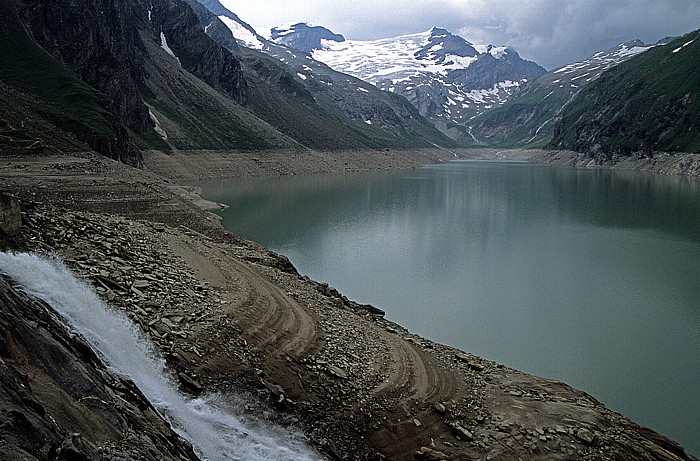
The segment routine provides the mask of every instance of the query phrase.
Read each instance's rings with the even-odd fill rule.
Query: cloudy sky
[[[551,69],[584,58],[598,51],[610,48],[622,42],[638,38],[648,43],[653,43],[664,37],[682,35],[700,27],[700,0],[401,0],[266,0],[219,0],[228,8],[251,25],[262,35],[267,36],[272,26],[301,22],[324,26],[350,39],[368,40],[426,31],[435,26],[446,28],[476,44],[510,45],[523,56]]]

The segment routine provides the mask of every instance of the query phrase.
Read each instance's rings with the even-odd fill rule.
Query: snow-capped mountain
[[[293,25],[282,27],[276,27],[271,30],[271,39],[276,43],[285,45],[291,48],[303,51],[310,53],[314,50],[320,48],[323,40],[328,40],[336,42],[342,42],[346,40],[342,35],[333,33],[332,31],[320,26],[310,26],[304,23],[298,23]]]
[[[250,109],[275,127],[308,145],[336,148],[340,146],[412,146],[456,146],[455,141],[450,139],[427,120],[406,100],[380,90],[373,85],[355,77],[341,73],[314,59],[307,53],[267,40],[235,14],[229,11],[217,0],[185,0],[195,11],[204,32],[239,58],[246,77],[246,87]],[[342,36],[338,36],[320,28],[307,27],[310,36],[329,37],[342,40]],[[276,37],[285,35],[284,30],[279,29]]]
[[[464,124],[485,111],[501,104],[526,80],[545,73],[545,69],[534,63],[522,59],[515,50],[506,47],[476,46],[463,38],[440,28],[434,28],[426,32],[372,41],[335,40],[331,38],[320,39],[320,46],[315,47],[311,53],[314,59],[323,62],[338,71],[352,75],[371,83],[382,89],[402,95],[417,107],[420,113],[430,119],[444,132],[455,138],[463,137],[465,132]],[[283,37],[274,41],[280,43],[309,42],[310,28],[298,24],[284,29]]]
[[[539,79],[540,84],[548,83],[561,88],[570,88],[575,91],[575,90],[596,79],[606,70],[638,54],[647,50],[654,45],[648,45],[639,40],[632,41],[623,43],[613,48],[596,53],[589,58],[556,69]]]
[[[634,40],[597,53],[586,59],[558,68],[539,77],[522,86],[506,103],[494,110],[484,114],[473,121],[471,133],[476,141],[481,144],[510,146],[531,145],[537,146],[546,144],[551,139],[553,127],[561,112],[571,101],[583,87],[599,78],[603,72],[649,49],[656,45],[647,45],[639,40]]]

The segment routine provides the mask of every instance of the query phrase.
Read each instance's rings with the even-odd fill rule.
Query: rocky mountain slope
[[[324,40],[328,40],[336,42],[345,42],[344,36],[334,33],[328,29],[320,26],[310,26],[305,23],[298,23],[287,27],[276,27],[271,30],[271,40],[276,43],[281,44],[291,48],[309,53],[321,48]]]
[[[583,152],[600,159],[609,159],[619,156],[652,156],[655,151],[700,153],[700,35],[700,31],[696,31],[662,46],[658,46],[603,73],[598,80],[583,89],[561,114],[561,120],[556,127],[550,146]]]
[[[606,70],[652,47],[638,40],[621,44],[609,50],[599,52],[587,59],[558,68],[524,84],[501,106],[488,111],[475,119],[470,124],[474,144],[507,147],[541,147],[551,140],[556,123],[564,107],[587,85],[598,78]]]
[[[285,29],[273,29],[273,39],[277,42],[299,47],[301,51],[308,51],[309,46],[313,45],[312,58],[327,64],[334,69],[354,76],[371,83],[382,89],[405,97],[416,107],[422,115],[434,122],[440,130],[456,139],[464,139],[467,134],[466,124],[475,116],[502,103],[516,88],[529,79],[545,73],[544,69],[532,62],[523,60],[515,50],[506,47],[476,46],[444,29],[434,28],[424,33],[371,41],[345,41],[342,37],[334,38],[327,29],[312,28],[304,24],[298,24]]]
[[[229,12],[216,0],[202,0],[200,9],[198,0],[186,0],[197,12],[203,28],[209,35],[231,51],[240,59],[248,77],[251,91],[250,106],[253,112],[296,139],[315,133],[331,146],[341,144],[351,147],[421,147],[433,146],[452,147],[458,145],[440,132],[403,98],[381,90],[357,78],[338,72],[315,60],[307,54],[266,40],[233,13]],[[220,23],[230,29],[228,34],[219,34]],[[228,45],[232,38],[239,43],[235,48]]]
[[[139,149],[333,149],[448,145],[452,142],[436,130],[431,124],[406,108],[410,105],[377,92],[367,99],[367,105],[386,114],[386,123],[370,127],[360,116],[351,117],[331,99],[316,100],[295,73],[270,57],[243,55],[228,27],[218,19],[205,27],[200,17],[212,14],[199,3],[190,2],[201,10],[197,13],[182,0],[157,0],[146,3],[133,0],[110,2],[23,0],[2,5],[3,28],[0,49],[0,99],[5,103],[0,110],[0,142],[3,147],[19,151],[30,149],[67,150],[95,149],[105,155],[137,166],[141,160]]]

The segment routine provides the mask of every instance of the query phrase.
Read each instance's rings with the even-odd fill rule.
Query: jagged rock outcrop
[[[239,60],[203,32],[199,19],[192,10],[183,2],[179,0],[155,0],[150,14],[153,27],[163,33],[169,46],[184,68],[214,88],[221,90],[241,105],[246,101],[245,90],[246,84]]]

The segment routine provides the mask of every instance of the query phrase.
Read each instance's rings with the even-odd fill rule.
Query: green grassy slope
[[[700,153],[700,30],[665,45],[656,47],[606,72],[596,81],[583,89],[564,111],[549,148],[564,148],[586,153],[613,155],[650,154],[657,151]]]
[[[147,84],[152,96],[145,101],[167,137],[165,140],[152,130],[144,135],[138,135],[139,146],[151,148],[161,148],[160,144],[167,144],[170,148],[185,149],[256,149],[289,148],[297,147],[298,143],[280,132],[274,127],[256,117],[243,107],[221,92],[215,90],[180,67],[176,60],[165,53],[155,42],[145,42],[150,56],[146,66],[148,77]]]

